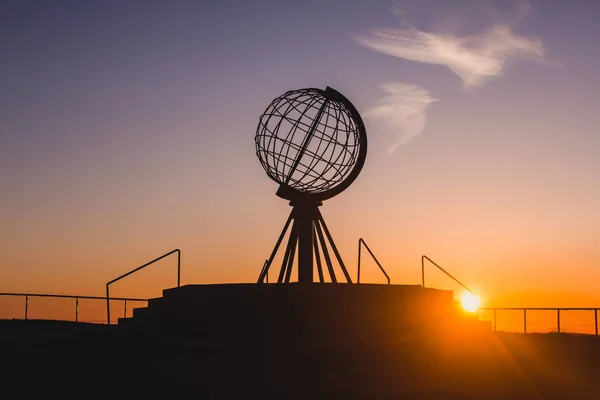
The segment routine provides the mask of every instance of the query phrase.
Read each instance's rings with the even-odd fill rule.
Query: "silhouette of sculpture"
[[[322,252],[331,282],[337,282],[328,246],[330,246],[348,283],[353,283],[318,207],[326,200],[335,196],[349,187],[359,174],[364,164],[367,150],[367,139],[364,124],[357,110],[348,99],[328,86],[325,90],[312,88],[289,91],[274,100],[260,118],[255,138],[257,156],[268,176],[280,185],[276,195],[288,200],[293,207],[270,257],[265,263],[258,279],[258,284],[263,282],[290,225],[291,229],[277,282],[290,282],[295,256],[298,248],[298,282],[306,283],[313,282],[314,261],[315,261],[320,282],[325,282],[321,256]]]

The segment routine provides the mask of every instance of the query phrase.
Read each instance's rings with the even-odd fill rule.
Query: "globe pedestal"
[[[315,211],[318,211],[317,206],[306,204],[300,204],[296,206],[296,215],[295,220],[298,225],[298,282],[303,283],[313,283],[313,245],[315,238],[315,221],[318,221],[318,216]]]
[[[289,216],[270,257],[265,264],[256,283],[264,283],[269,270],[288,230],[290,231],[277,283],[290,283],[296,252],[298,253],[298,283],[314,283],[314,267],[316,262],[318,281],[323,283],[327,274],[331,283],[338,283],[330,251],[332,251],[347,283],[353,283],[328,228],[319,209],[322,202],[310,196],[297,195],[289,203],[293,207]],[[278,193],[281,197],[289,195],[280,191],[286,191],[283,185]],[[325,274],[323,267],[323,261],[327,270]]]

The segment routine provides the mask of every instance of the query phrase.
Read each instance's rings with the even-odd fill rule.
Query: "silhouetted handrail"
[[[51,297],[58,298],[85,299],[100,300],[104,300],[107,298],[103,296],[72,295],[49,294],[29,293],[0,293],[0,296],[9,296],[26,297],[24,296],[33,297]],[[138,298],[112,297],[111,300],[128,301],[148,301],[148,299]]]
[[[179,249],[175,249],[149,262],[126,273],[110,281],[106,285],[106,291],[107,313],[107,324],[110,325],[110,303],[109,286],[114,283],[142,269],[170,255],[177,252],[177,287],[180,287],[180,263],[181,253]]]
[[[496,321],[497,321],[496,315],[498,310],[503,311],[523,311],[523,333],[527,333],[527,311],[557,311],[557,333],[561,333],[561,311],[594,311],[594,335],[599,337],[599,331],[598,312],[599,308],[569,307],[479,307],[478,310],[493,311],[492,330],[497,331]]]
[[[476,295],[474,292],[461,282],[449,273],[436,263],[428,257],[426,255],[422,255],[421,261],[422,265],[422,286],[424,289],[425,285],[425,273],[424,275],[425,267],[425,259],[426,259],[440,270],[445,274],[452,279],[466,290],[471,293],[471,294]]]
[[[103,300],[106,298],[99,296],[77,295],[50,294],[32,293],[11,293],[1,292],[0,296],[25,297],[24,315],[24,319],[28,321],[29,301],[29,297],[55,298],[70,299],[75,299],[75,322],[79,322],[79,300],[83,299],[84,300]],[[124,309],[126,315],[127,301],[148,302],[149,299],[116,297],[111,299],[113,300],[124,301]]]
[[[363,238],[360,238],[358,242],[358,252],[357,275],[357,283],[360,283],[360,273],[361,251],[361,244],[364,245],[378,266],[385,276],[387,280],[387,284],[389,285],[391,281],[387,273],[381,264],[366,243]]]

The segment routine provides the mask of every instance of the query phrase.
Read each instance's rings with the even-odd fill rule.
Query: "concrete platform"
[[[297,341],[341,342],[388,341],[408,339],[451,328],[477,318],[461,311],[453,300],[453,291],[425,288],[415,285],[345,284],[315,283],[311,284],[292,283],[288,284],[234,284],[188,285],[163,291],[163,297],[150,300],[147,308],[134,309],[133,318],[119,320],[120,326],[151,331],[180,333],[184,332],[205,336],[208,340]]]

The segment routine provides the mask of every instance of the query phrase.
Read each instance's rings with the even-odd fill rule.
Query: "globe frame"
[[[346,97],[336,90],[330,87],[326,87],[326,89],[310,88],[288,91],[282,95],[273,100],[262,115],[255,134],[255,140],[256,154],[264,170],[271,179],[280,184],[279,188],[276,194],[280,197],[291,201],[310,198],[314,201],[322,201],[334,197],[348,188],[356,179],[360,173],[365,163],[368,145],[366,131],[363,120],[358,111],[354,106]],[[291,186],[285,182],[281,182],[272,175],[269,170],[271,168],[261,156],[261,152],[265,152],[265,149],[260,146],[260,139],[266,126],[262,123],[262,119],[274,104],[284,98],[301,91],[309,91],[314,92],[322,96],[325,100],[321,107],[323,108],[329,102],[339,102],[346,108],[356,127],[358,135],[357,146],[358,144],[358,152],[354,164],[351,168],[349,173],[339,182],[325,190],[316,192],[304,191],[299,190]],[[297,165],[302,157],[308,143],[305,143],[299,154],[296,156],[295,163]],[[315,127],[313,126],[307,137],[313,136]],[[295,169],[293,167],[288,177],[288,182]],[[316,123],[315,125],[319,123],[320,113],[316,118]]]

